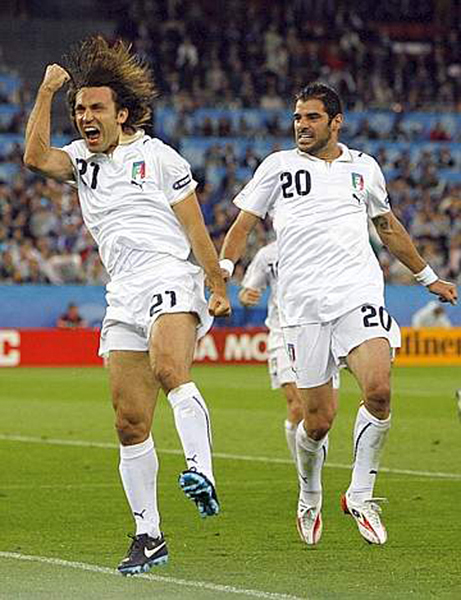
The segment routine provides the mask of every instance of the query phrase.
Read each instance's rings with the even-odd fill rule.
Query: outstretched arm
[[[373,222],[380,238],[383,243],[393,255],[412,271],[418,281],[427,287],[430,292],[438,296],[441,301],[456,304],[458,296],[456,286],[450,282],[442,281],[437,276],[427,264],[418,252],[410,236],[404,227],[390,210],[389,212],[374,218]]]
[[[184,229],[190,241],[194,255],[199,263],[203,268],[206,274],[208,284],[211,289],[211,294],[208,305],[210,314],[217,316],[228,316],[231,311],[230,305],[226,291],[226,285],[219,266],[216,250],[207,231],[195,192],[193,192],[172,207],[177,217]]]
[[[61,180],[67,180],[72,179],[73,175],[72,163],[67,153],[51,146],[50,140],[51,118],[51,106],[54,95],[69,78],[69,74],[57,64],[47,66],[44,78],[38,91],[34,107],[30,115],[26,128],[24,162],[27,167],[50,177]]]
[[[244,253],[246,248],[248,235],[260,218],[248,212],[242,210],[237,217],[227,234],[224,240],[220,255],[220,263],[223,269],[227,270],[231,277],[233,270],[235,264]]]

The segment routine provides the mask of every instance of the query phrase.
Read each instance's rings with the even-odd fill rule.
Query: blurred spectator
[[[451,136],[440,122],[437,122],[431,130],[428,138],[432,141],[451,141]]]
[[[88,326],[87,322],[80,315],[78,306],[74,303],[69,303],[66,312],[61,315],[57,320],[56,327],[61,328],[83,328]]]
[[[443,306],[437,301],[431,301],[413,314],[412,321],[412,326],[417,328],[422,327],[438,327],[447,328],[451,327],[451,323],[447,315]]]

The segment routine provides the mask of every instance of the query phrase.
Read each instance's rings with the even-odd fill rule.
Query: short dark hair
[[[325,84],[318,82],[314,82],[304,87],[295,97],[295,101],[306,101],[310,99],[317,99],[323,102],[326,111],[331,121],[337,114],[343,114],[343,109],[341,100],[335,89]]]
[[[129,113],[127,120],[123,125],[123,129],[135,129],[149,122],[152,114],[152,102],[157,93],[150,69],[146,62],[131,51],[131,46],[119,39],[112,43],[98,35],[90,37],[71,49],[70,53],[65,59],[67,69],[71,77],[67,97],[71,118],[75,125],[75,99],[79,90],[84,87],[109,87],[112,91],[117,109],[127,108]]]

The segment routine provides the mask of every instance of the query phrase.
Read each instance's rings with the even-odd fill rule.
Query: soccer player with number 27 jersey
[[[385,309],[382,271],[369,243],[368,218],[372,220],[382,241],[395,256],[414,273],[416,279],[443,302],[457,302],[457,290],[453,284],[440,280],[419,254],[405,229],[392,213],[382,172],[372,157],[338,142],[343,119],[341,100],[333,89],[321,83],[313,83],[297,94],[293,118],[296,149],[271,153],[259,166],[252,179],[234,200],[240,211],[225,239],[221,253],[221,266],[229,272],[245,250],[248,235],[258,220],[271,215],[277,240],[278,256],[278,303],[284,340],[294,368],[303,406],[304,418],[297,429],[296,442],[299,494],[296,523],[301,539],[308,545],[318,544],[322,531],[322,492],[321,475],[328,448],[328,434],[335,417],[337,406],[331,380],[338,366],[346,365],[358,382],[362,396],[354,428],[353,469],[349,488],[341,497],[341,510],[353,517],[363,538],[371,544],[385,544],[387,537],[378,500],[373,494],[381,453],[390,425],[390,377],[392,350],[400,345],[399,327]]]
[[[120,447],[120,477],[137,528],[128,552],[117,568],[124,576],[142,573],[168,560],[168,550],[161,530],[157,499],[158,461],[151,432],[152,421],[159,388],[163,389],[174,412],[175,423],[185,454],[187,469],[179,476],[179,485],[189,499],[194,501],[202,518],[218,514],[219,506],[212,467],[210,419],[206,404],[190,375],[196,340],[210,328],[213,316],[228,316],[230,308],[216,252],[206,230],[195,193],[196,185],[187,162],[168,146],[144,133],[140,126],[149,121],[155,89],[147,66],[121,41],[110,44],[99,36],[86,40],[69,55],[67,70],[56,64],[48,66],[27,125],[24,161],[28,167],[52,178],[72,181],[77,187],[84,220],[98,246],[102,261],[110,277],[106,295],[108,306],[101,333],[100,353],[108,357],[109,377]],[[68,99],[71,117],[82,138],[61,149],[50,147],[50,115],[53,96],[65,83],[69,84]],[[204,274],[212,291],[207,304],[204,294]],[[200,267],[188,261],[192,249]]]

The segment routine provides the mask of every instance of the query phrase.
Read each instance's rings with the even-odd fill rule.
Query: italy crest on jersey
[[[145,161],[137,161],[139,162],[134,162],[132,166],[132,176],[131,176],[133,181],[139,183],[143,183],[146,175],[146,168]]]
[[[362,175],[354,172],[354,173],[350,174],[352,175],[352,184],[354,189],[359,191],[363,191],[364,189],[364,179]]]

